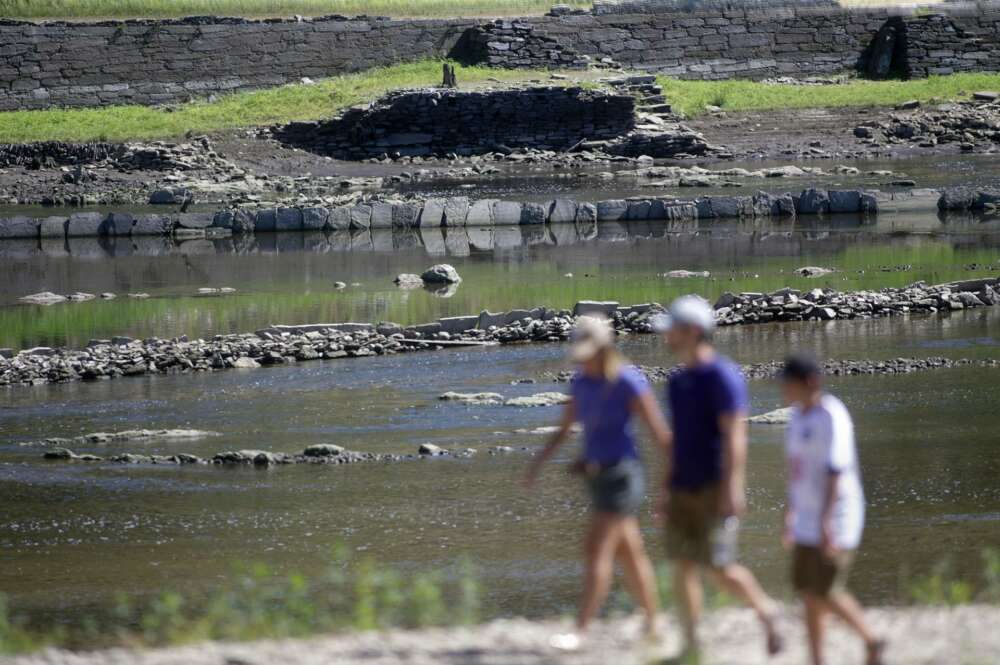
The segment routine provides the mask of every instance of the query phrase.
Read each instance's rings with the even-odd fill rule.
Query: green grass
[[[338,548],[325,571],[312,577],[297,572],[280,576],[263,564],[237,566],[222,586],[199,595],[183,594],[169,589],[149,599],[136,599],[123,596],[106,612],[81,612],[78,620],[55,627],[47,621],[35,626],[23,617],[9,617],[9,606],[0,595],[0,654],[29,652],[48,646],[81,649],[122,645],[131,647],[185,644],[209,640],[240,641],[292,638],[339,631],[470,624],[479,620],[480,587],[471,566],[461,563],[448,578],[439,571],[413,574],[382,567],[370,559],[350,560],[345,548]]]
[[[215,101],[200,101],[167,108],[159,108],[129,105],[82,109],[54,109],[0,113],[0,143],[19,143],[50,140],[71,141],[165,139],[226,129],[329,117],[345,107],[373,99],[390,90],[441,84],[441,60],[424,60],[418,62],[391,66],[322,80],[313,85],[294,84],[264,90],[226,95]],[[459,86],[480,83],[492,78],[504,81],[521,81],[546,75],[533,70],[498,70],[485,67],[466,67],[457,65]]]
[[[550,0],[0,0],[0,16],[32,19],[59,18],[83,19],[140,17],[163,18],[197,15],[214,15],[256,17],[290,16],[294,15],[315,16],[334,14],[355,15],[385,15],[399,17],[517,16],[542,14],[548,11],[554,2]],[[575,7],[591,8],[590,0],[561,0]]]
[[[265,90],[224,95],[213,101],[198,101],[171,107],[117,106],[87,109],[54,109],[0,113],[0,144],[51,140],[70,141],[169,139],[227,129],[324,118],[348,106],[370,100],[390,90],[439,84],[441,76],[441,61],[425,60],[325,79],[313,85],[293,84]],[[770,85],[751,81],[684,81],[661,77],[664,94],[677,110],[692,118],[704,113],[708,104],[734,112],[776,109],[891,106],[912,99],[925,102],[964,99],[976,90],[1000,89],[1000,73],[964,74],[909,81],[852,81],[841,85],[825,86]],[[510,70],[458,66],[457,71],[460,86],[480,84],[491,78],[515,83],[546,76],[546,71]]]
[[[658,82],[663,88],[665,96],[675,109],[690,117],[703,114],[707,105],[717,106],[727,111],[744,112],[778,109],[789,109],[892,106],[908,100],[918,100],[922,102],[949,101],[968,98],[974,90],[1000,90],[1000,73],[976,73],[934,77],[905,81],[880,81],[854,80],[838,85],[814,86],[775,85],[743,80],[719,81],[691,81],[660,77]]]

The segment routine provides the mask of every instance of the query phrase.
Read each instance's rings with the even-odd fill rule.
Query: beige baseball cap
[[[707,333],[711,333],[716,327],[715,316],[712,306],[704,299],[696,295],[681,296],[673,302],[667,312],[655,316],[650,320],[653,330],[660,333],[668,331],[675,325],[686,325],[696,327]]]
[[[609,321],[605,318],[593,316],[580,316],[577,321],[576,325],[571,335],[571,342],[570,357],[575,362],[586,362],[598,354],[601,350],[612,347],[614,343],[614,331]]]

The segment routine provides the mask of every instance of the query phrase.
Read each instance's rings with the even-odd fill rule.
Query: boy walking
[[[846,581],[854,554],[860,543],[864,522],[864,495],[860,480],[852,419],[842,401],[823,391],[822,368],[809,356],[797,355],[787,359],[781,375],[784,398],[795,409],[786,436],[786,454],[789,475],[785,541],[793,550],[793,585],[804,601],[809,642],[813,665],[823,665],[824,622],[827,614],[832,613],[845,621],[865,641],[868,665],[881,665],[885,643],[874,636],[865,621],[860,603],[846,590]]]
[[[702,570],[707,571],[718,587],[743,600],[755,611],[766,632],[768,653],[772,656],[781,650],[782,642],[776,628],[776,605],[762,590],[751,571],[737,563],[737,541],[739,521],[745,510],[745,468],[747,452],[747,430],[748,390],[738,367],[715,351],[711,340],[715,325],[714,312],[706,300],[696,296],[685,296],[673,302],[668,313],[655,318],[653,325],[685,368],[670,379],[667,396],[670,404],[674,436],[673,445],[667,460],[667,476],[660,511],[665,519],[667,553],[675,567],[675,583],[685,641],[684,661],[698,661],[697,625],[702,609]]]

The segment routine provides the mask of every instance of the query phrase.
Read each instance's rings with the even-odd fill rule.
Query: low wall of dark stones
[[[613,6],[600,2],[595,11],[517,20],[521,32],[512,39],[489,39],[491,31],[507,30],[511,22],[494,23],[471,19],[427,20],[327,17],[313,19],[261,20],[209,17],[159,21],[114,21],[90,23],[0,21],[0,111],[65,106],[172,103],[211,94],[265,87],[358,71],[399,62],[445,56],[505,66],[573,66],[606,58],[631,68],[641,68],[690,79],[760,78],[775,75],[810,76],[868,67],[873,38],[890,19],[902,16],[910,46],[906,58],[911,75],[998,69],[997,33],[1000,22],[1000,2],[988,0],[976,3],[950,4],[939,10],[942,17],[913,16],[912,10],[878,8],[848,9],[817,3],[788,5],[711,3],[686,10],[685,3],[629,3]]]
[[[364,159],[388,154],[405,156],[464,155],[524,148],[547,149],[568,149],[583,141],[614,139],[631,131],[635,125],[635,100],[632,96],[576,87],[543,86],[470,92],[447,89],[409,90],[388,94],[369,106],[352,108],[330,121],[292,123],[275,130],[275,136],[283,142],[315,152],[347,159]]]
[[[233,369],[248,369],[306,361],[366,357],[438,349],[455,345],[462,346],[567,341],[579,316],[598,315],[607,317],[619,332],[652,333],[651,316],[663,309],[656,302],[624,307],[614,301],[580,301],[570,310],[555,310],[544,307],[506,312],[444,318],[427,324],[405,327],[391,323],[354,323],[277,326],[247,334],[221,335],[209,340],[180,338],[135,340],[127,337],[92,341],[85,350],[38,347],[17,352],[0,348],[0,385],[25,385]],[[719,325],[744,325],[776,322],[869,319],[921,313],[947,312],[1000,305],[999,281],[994,277],[932,286],[921,282],[903,288],[853,292],[817,288],[808,292],[787,288],[770,293],[724,293],[715,304],[715,318]]]
[[[546,224],[596,225],[605,222],[638,221],[670,222],[721,219],[786,218],[790,217],[845,214],[877,216],[879,204],[875,194],[861,190],[830,190],[808,189],[796,194],[772,194],[761,192],[751,196],[708,196],[695,199],[654,198],[611,199],[592,202],[558,199],[545,203],[522,202],[491,199],[471,200],[465,197],[433,198],[422,201],[375,201],[331,208],[319,207],[297,207],[225,210],[217,212],[143,214],[84,212],[64,216],[0,218],[0,239],[56,239],[95,236],[127,236],[241,234],[279,232],[368,230],[455,227],[534,226]]]

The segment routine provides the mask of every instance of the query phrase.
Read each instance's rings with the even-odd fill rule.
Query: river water
[[[471,407],[436,400],[445,390],[493,391],[512,396],[557,389],[542,374],[566,368],[564,345],[551,344],[316,362],[253,371],[10,388],[0,391],[0,587],[15,607],[38,617],[71,619],[84,607],[106,607],[116,592],[144,594],[167,588],[199,591],[218,583],[235,561],[266,561],[284,570],[318,571],[337,542],[406,570],[453,570],[464,557],[477,564],[490,615],[546,615],[571,609],[577,592],[579,536],[587,505],[581,487],[563,474],[572,446],[553,464],[537,493],[526,493],[518,484],[528,458],[522,453],[489,455],[491,446],[541,447],[543,437],[514,431],[554,423],[554,408]],[[595,230],[572,227],[336,236],[299,235],[176,244],[155,240],[125,248],[94,240],[51,247],[10,243],[0,249],[0,346],[73,345],[109,335],[202,335],[254,330],[267,324],[347,320],[421,322],[441,316],[541,305],[563,307],[583,298],[665,302],[683,292],[764,291],[785,286],[854,289],[997,275],[1000,264],[1000,228],[994,218],[943,222],[930,213],[870,223],[849,218],[802,224],[603,225]],[[854,581],[867,602],[901,601],[906,578],[949,558],[961,573],[977,572],[980,549],[1000,546],[999,370],[971,367],[892,377],[840,377],[829,382],[856,416],[864,478],[871,504],[869,526]],[[837,359],[911,357],[1000,358],[1000,307],[958,313],[888,320],[762,325],[721,330],[718,344],[741,363],[771,360],[799,347]],[[80,447],[75,452],[212,453],[241,447],[293,452],[325,441],[357,450],[411,454],[423,442],[481,451],[470,459],[264,470],[43,463],[40,449],[17,445],[38,438],[137,428],[201,428],[221,435],[201,440]],[[743,555],[768,588],[785,597],[787,560],[777,540],[782,504],[781,428],[755,426],[751,431],[750,501]],[[396,290],[391,277],[447,259],[466,279],[453,293]],[[43,290],[116,292],[116,300],[39,307],[16,304],[18,296]],[[636,363],[663,365],[671,362],[653,337],[636,337],[623,346]],[[754,413],[780,406],[773,383],[752,383]],[[840,269],[828,278],[809,280],[791,273],[806,264]],[[670,281],[661,274],[676,269],[709,271],[706,278]],[[194,297],[201,286],[237,288],[233,297]],[[659,537],[646,512],[642,518],[650,546],[659,555]]]

